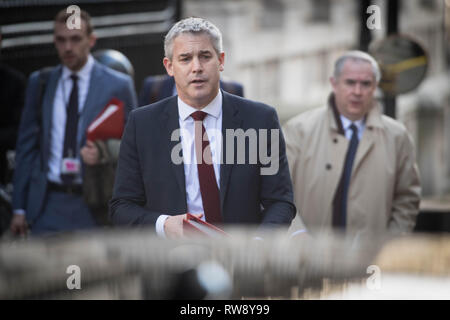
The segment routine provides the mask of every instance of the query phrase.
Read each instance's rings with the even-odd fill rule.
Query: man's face
[[[178,94],[183,101],[194,108],[201,109],[211,102],[217,94],[219,89],[220,73],[223,69],[224,63],[224,52],[218,56],[214,48],[208,35],[204,34],[197,35],[189,33],[178,35],[173,41],[173,53],[171,61],[166,57],[163,62],[168,74],[174,77]]]
[[[330,80],[333,88],[337,108],[340,114],[353,121],[363,118],[369,111],[373,104],[373,98],[376,87],[376,80],[370,63],[368,62],[348,59],[344,64],[342,71],[337,79],[333,77]]]
[[[84,66],[87,61],[91,48],[94,46],[96,39],[93,33],[90,35],[87,34],[85,21],[81,20],[81,29],[75,29],[71,30],[67,28],[66,23],[55,22],[54,33],[54,42],[61,62],[72,71],[78,71]]]

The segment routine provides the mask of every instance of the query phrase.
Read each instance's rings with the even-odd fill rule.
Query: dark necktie
[[[209,142],[203,122],[204,118],[206,117],[207,113],[200,111],[196,111],[190,115],[194,119],[195,137],[195,149],[197,161],[198,174],[203,207],[206,221],[213,224],[222,222],[222,219],[220,209],[220,196],[215,176],[214,167],[212,163],[212,154],[210,148],[208,148]]]
[[[333,226],[338,227],[345,229],[346,225],[347,205],[348,191],[350,184],[352,170],[353,164],[357,149],[359,141],[358,136],[358,130],[353,122],[350,126],[351,131],[352,129],[352,134],[349,146],[347,151],[341,183],[342,183],[342,187],[341,200],[339,206],[339,210],[337,210],[333,216]]]
[[[73,81],[73,84],[71,92],[67,109],[67,113],[66,122],[63,153],[63,158],[76,158],[77,139],[78,117],[79,119],[78,108],[78,86],[77,84],[78,76],[74,74],[70,76]],[[72,184],[75,175],[69,174],[61,174],[61,178],[64,184]]]

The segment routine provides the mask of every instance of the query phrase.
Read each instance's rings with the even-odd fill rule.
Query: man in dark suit
[[[224,56],[220,31],[212,23],[200,18],[187,18],[176,23],[165,37],[165,57],[163,61],[168,74],[174,77],[178,95],[134,110],[130,115],[122,141],[113,196],[110,205],[112,223],[126,225],[153,225],[160,236],[178,237],[183,235],[183,220],[187,212],[214,224],[250,224],[264,226],[289,226],[295,211],[284,142],[276,112],[272,107],[229,94],[219,89],[220,73],[224,67]],[[263,160],[262,154],[269,155],[270,161]],[[260,158],[256,159],[258,150]]]
[[[154,76],[149,76],[144,79],[143,85],[141,91],[139,95],[139,106],[151,104],[163,99],[177,94],[174,78],[168,75],[158,75]],[[222,79],[220,81],[220,88],[225,91],[232,94],[244,97],[244,90],[242,84],[234,81]]]
[[[93,141],[86,141],[86,129],[113,97],[123,100],[127,116],[129,111],[136,106],[136,96],[133,83],[130,77],[97,63],[89,53],[96,40],[88,13],[81,11],[79,27],[69,28],[69,15],[64,9],[56,15],[54,27],[54,43],[62,64],[51,70],[45,83],[45,88],[41,85],[42,75],[39,71],[32,74],[29,79],[16,149],[16,167],[14,175],[13,207],[14,214],[11,226],[12,233],[24,234],[29,224],[32,234],[42,234],[88,228],[96,226],[91,211],[83,200],[82,192],[83,172],[85,166],[92,166],[102,162],[102,156]]]

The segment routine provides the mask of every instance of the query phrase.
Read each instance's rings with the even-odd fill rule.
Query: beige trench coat
[[[369,113],[366,119],[366,127],[359,143],[352,171],[352,175],[348,195],[347,220],[347,231],[357,233],[366,232],[371,233],[389,230],[398,231],[411,231],[414,227],[419,208],[421,188],[412,139],[402,124],[382,114],[376,105]],[[298,213],[291,226],[291,232],[305,228],[309,230],[324,231],[331,228],[332,220],[332,203],[341,175],[349,142],[344,135],[340,134],[333,109],[329,106],[303,113],[290,120],[283,128],[286,141],[288,159],[294,190],[294,200]]]

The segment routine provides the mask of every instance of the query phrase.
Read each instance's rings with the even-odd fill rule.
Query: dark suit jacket
[[[174,78],[170,76],[166,75],[158,75],[156,76],[150,76],[144,79],[143,85],[141,91],[139,95],[139,106],[145,106],[143,105],[151,104],[173,95],[175,84]],[[220,85],[221,89],[229,93],[243,97],[244,97],[243,87],[240,83],[233,81],[224,80],[220,80]]]
[[[131,112],[122,140],[113,197],[110,203],[110,212],[113,223],[127,225],[155,224],[160,214],[176,215],[186,213],[187,209],[184,164],[174,164],[171,160],[171,151],[180,141],[171,141],[172,132],[179,128],[179,118],[176,95],[151,105],[139,108]],[[237,154],[235,145],[234,164],[220,164],[220,190],[221,210],[224,223],[235,223],[273,225],[289,224],[295,213],[292,188],[286,156],[284,138],[279,130],[279,171],[274,175],[260,175],[262,165],[258,159],[257,164],[249,164],[248,145],[246,143],[246,164],[236,164]],[[224,159],[226,159],[225,129],[280,129],[276,111],[271,107],[223,92],[222,126]]]
[[[52,70],[44,93],[42,107],[42,123],[38,123],[38,111],[41,107],[39,101],[39,71],[34,72],[29,79],[26,93],[24,109],[21,120],[16,150],[16,166],[14,176],[13,209],[25,209],[28,223],[32,224],[39,214],[43,206],[47,190],[47,179],[53,108],[53,102],[62,68],[60,64]],[[92,70],[88,94],[80,119],[81,140],[79,145],[84,146],[86,138],[86,130],[89,125],[107,104],[112,97],[116,97],[124,102],[127,117],[130,110],[136,106],[136,96],[133,83],[130,77],[95,62]]]

